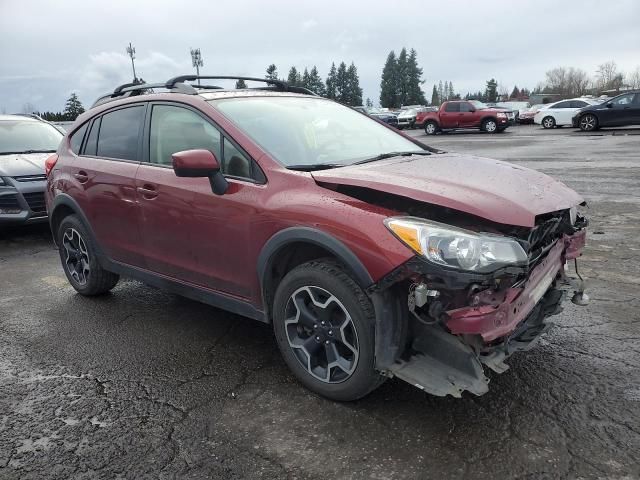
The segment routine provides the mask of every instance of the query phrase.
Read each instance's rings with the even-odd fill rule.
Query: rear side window
[[[552,107],[550,108],[556,108],[554,109],[563,108],[571,108],[571,106],[572,102],[568,101],[563,101],[565,102],[560,102]]]
[[[74,154],[78,155],[86,132],[87,131],[89,122],[87,122],[77,130],[73,134],[70,138],[70,142],[71,150]]]
[[[448,112],[459,112],[460,110],[460,104],[458,103],[448,103],[445,108],[445,111]]]
[[[100,126],[101,119],[97,117],[97,119],[93,121],[84,149],[83,153],[84,155],[95,156],[96,154],[98,134]]]
[[[584,107],[588,105],[588,103],[583,101],[573,101],[571,106],[574,108],[580,108]]]
[[[138,160],[138,140],[144,117],[144,107],[141,105],[121,109],[108,113],[102,116],[97,146],[97,156],[111,158],[129,160]]]

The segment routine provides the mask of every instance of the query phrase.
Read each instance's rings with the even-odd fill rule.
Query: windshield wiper
[[[354,163],[354,165],[362,164],[377,161],[394,157],[399,156],[425,155],[431,155],[431,152],[425,151],[407,151],[405,152],[390,152],[381,154],[375,157],[365,159]]]
[[[44,150],[30,149],[32,150],[18,151],[0,152],[0,155],[17,154],[23,154],[42,153],[53,153],[57,151],[52,149]]]
[[[344,167],[344,164],[319,163],[317,164],[311,164],[307,165],[303,164],[298,164],[290,165],[286,166],[287,169],[299,171],[315,171],[328,169],[340,167]]]

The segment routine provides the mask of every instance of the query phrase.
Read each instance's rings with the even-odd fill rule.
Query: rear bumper
[[[485,342],[490,342],[513,333],[533,310],[541,299],[558,278],[562,276],[565,262],[578,257],[585,244],[586,231],[582,230],[571,236],[566,235],[554,245],[543,260],[531,271],[528,278],[523,286],[516,288],[510,288],[502,292],[486,291],[482,292],[477,296],[480,306],[460,308],[446,312],[449,318],[446,325],[452,334],[479,334]]]

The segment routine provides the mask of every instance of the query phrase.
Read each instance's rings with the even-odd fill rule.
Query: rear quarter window
[[[97,156],[117,159],[132,160],[138,160],[138,141],[144,118],[144,106],[138,105],[139,106],[128,107],[104,114],[102,117],[97,145]]]
[[[87,131],[89,122],[87,122],[73,133],[70,138],[70,147],[72,152],[77,155],[79,154],[81,146],[82,146],[82,142]]]

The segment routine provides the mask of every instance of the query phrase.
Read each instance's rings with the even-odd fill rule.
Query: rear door
[[[564,125],[571,124],[572,117],[577,109],[572,107],[572,101],[567,100],[558,103],[548,110],[552,113],[557,125]]]
[[[144,161],[137,172],[136,183],[139,194],[139,223],[145,251],[145,261],[151,271],[182,281],[245,298],[250,296],[251,277],[255,276],[255,264],[248,264],[249,229],[265,188],[263,175],[256,163],[203,114],[191,107],[174,103],[154,103],[150,108],[150,114],[145,127],[145,146]],[[213,194],[208,178],[178,178],[173,171],[171,153],[191,149],[207,149],[216,156],[229,183],[228,192],[221,196]]]
[[[460,102],[447,102],[444,107],[440,113],[440,124],[441,128],[454,128],[458,127],[459,116],[460,110]]]
[[[140,239],[137,227],[137,211],[135,181],[141,150],[141,138],[146,108],[146,103],[122,106],[108,111],[92,120],[79,156],[70,159],[68,168],[71,181],[76,189],[74,195],[88,219],[100,245],[108,256],[114,260],[133,265],[140,265]]]

